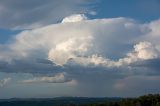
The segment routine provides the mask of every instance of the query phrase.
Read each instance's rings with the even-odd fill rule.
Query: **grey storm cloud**
[[[156,75],[160,75],[160,70],[159,72],[160,67],[159,63],[160,65],[160,59],[158,58],[156,59],[151,59],[143,61],[141,61],[131,64],[131,67],[135,67],[133,68],[137,70],[140,71],[138,70],[143,70],[143,72],[147,72],[149,74]]]
[[[0,28],[1,28],[22,29],[40,27],[41,26],[47,25],[51,23],[56,23],[62,19],[64,17],[72,14],[81,13],[85,13],[89,11],[91,7],[89,5],[91,2],[91,0],[44,0],[46,1],[42,0],[1,0],[0,3],[0,23]],[[87,5],[89,6],[86,6]]]
[[[54,65],[50,60],[42,59],[25,59],[21,60],[13,60],[12,63],[1,62],[0,64],[0,68],[1,72],[3,72],[14,73],[16,69],[16,73],[19,72],[27,73],[38,74],[45,74],[54,73],[62,71],[63,68],[59,66]]]

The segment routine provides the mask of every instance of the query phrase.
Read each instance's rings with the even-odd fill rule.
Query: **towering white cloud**
[[[60,24],[56,24],[50,25],[45,27],[32,30],[27,30],[22,32],[16,36],[14,42],[13,40],[11,44],[4,46],[8,49],[0,52],[0,59],[10,62],[15,59],[34,58],[47,58],[55,64],[60,65],[68,64],[71,60],[77,64],[84,64],[102,65],[106,67],[115,67],[129,64],[139,60],[140,59],[144,60],[148,59],[159,58],[159,49],[157,48],[159,45],[157,42],[156,45],[153,41],[149,41],[148,36],[152,37],[154,39],[153,33],[158,33],[157,30],[149,30],[158,25],[159,20],[153,23],[149,24],[137,24],[134,20],[125,18],[101,19],[90,20],[86,20],[86,16],[81,14],[79,15],[73,15],[65,18]],[[127,40],[123,39],[126,38]],[[158,34],[156,37],[157,38]]]

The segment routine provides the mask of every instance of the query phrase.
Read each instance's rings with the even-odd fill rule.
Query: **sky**
[[[0,3],[0,79],[0,99],[11,98],[45,98],[69,96],[76,97],[135,97],[146,94],[153,93],[160,93],[160,43],[159,44],[160,36],[160,1],[158,0],[99,0],[26,0],[1,0]]]

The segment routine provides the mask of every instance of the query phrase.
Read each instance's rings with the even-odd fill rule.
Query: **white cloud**
[[[117,61],[115,61],[110,59],[104,58],[106,57],[99,56],[95,54],[96,55],[92,55],[88,57],[76,57],[74,60],[74,62],[85,66],[90,65],[96,65],[96,66],[100,65],[106,67],[116,67],[130,65],[132,63],[136,63],[134,62],[140,61],[152,59],[158,58],[159,56],[159,52],[154,45],[153,45],[149,42],[139,42],[138,44],[134,45],[134,50],[131,52],[127,54],[126,53],[126,57],[121,58]]]
[[[128,53],[126,57],[119,59],[119,60],[116,65],[119,66],[124,65],[128,65],[135,62],[145,60],[154,59],[159,57],[159,52],[154,45],[149,42],[139,42],[138,44],[134,45],[134,50],[132,52]]]
[[[154,21],[149,24],[149,28],[151,29],[150,35],[155,36],[159,36],[160,32],[159,27],[160,29],[160,20],[156,20]]]
[[[11,80],[11,78],[5,78],[1,80],[0,81],[0,87],[2,87],[9,83]]]
[[[55,76],[48,76],[40,77],[36,77],[32,79],[23,80],[22,82],[25,83],[63,83],[70,82],[71,83],[75,81],[70,80],[72,79],[66,78],[65,73],[58,73],[60,74],[56,74]]]
[[[97,19],[91,20],[86,20],[85,16],[81,14],[80,15],[76,14],[63,19],[72,22],[64,23],[54,24],[44,27],[31,30],[27,30],[23,31],[15,37],[11,44],[4,46],[8,50],[4,50],[0,52],[0,60],[11,62],[16,59],[17,60],[33,58],[41,58],[45,59],[47,58],[57,65],[61,65],[62,66],[66,64],[69,65],[78,64],[84,66],[88,65],[91,66],[96,65],[94,66],[114,67],[125,66],[140,60],[144,60],[151,59],[159,57],[159,49],[157,48],[160,44],[149,41],[148,36],[154,38],[153,34],[160,33],[150,29],[154,27],[160,25],[155,22],[160,22],[158,21],[152,22],[148,24],[139,24],[134,20],[126,18]],[[156,38],[160,36],[157,34]]]
[[[87,20],[87,17],[83,14],[74,14],[76,15],[72,15],[67,17],[62,20],[62,23],[73,22],[77,22],[85,20]]]
[[[146,24],[146,25],[149,29],[149,31],[146,35],[146,36],[141,39],[143,39],[149,42],[152,42],[160,52],[160,41],[159,43],[160,35],[160,30],[159,32],[160,26],[160,19],[158,20],[153,21],[150,23]]]
[[[149,42],[140,42],[140,43],[135,45],[134,48],[138,58],[143,59],[152,59],[157,58],[159,54],[158,55],[158,50],[156,50],[156,48]]]
[[[55,48],[51,49],[48,54],[49,61],[50,60],[51,60],[60,65],[66,64],[68,60],[74,58],[78,55],[84,55],[86,51],[87,53],[88,49],[88,48],[92,46],[92,44],[90,44],[90,42],[92,39],[93,38],[89,36],[87,37],[81,37],[77,38],[77,37],[70,38],[66,41],[62,41],[64,42],[57,44]]]

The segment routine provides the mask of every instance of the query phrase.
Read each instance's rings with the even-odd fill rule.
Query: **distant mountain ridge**
[[[102,103],[109,102],[116,102],[121,100],[123,98],[112,97],[114,98],[108,98],[106,97],[102,98],[98,98],[82,97],[58,97],[54,98],[18,98],[4,99],[0,99],[0,106],[58,106],[68,104],[75,104],[79,105],[86,104]]]
[[[142,96],[135,98],[129,98],[111,97],[112,98],[106,97],[99,98],[81,97],[65,97],[47,98],[18,98],[4,99],[0,99],[0,106],[160,106],[160,94],[149,94],[147,95]]]

